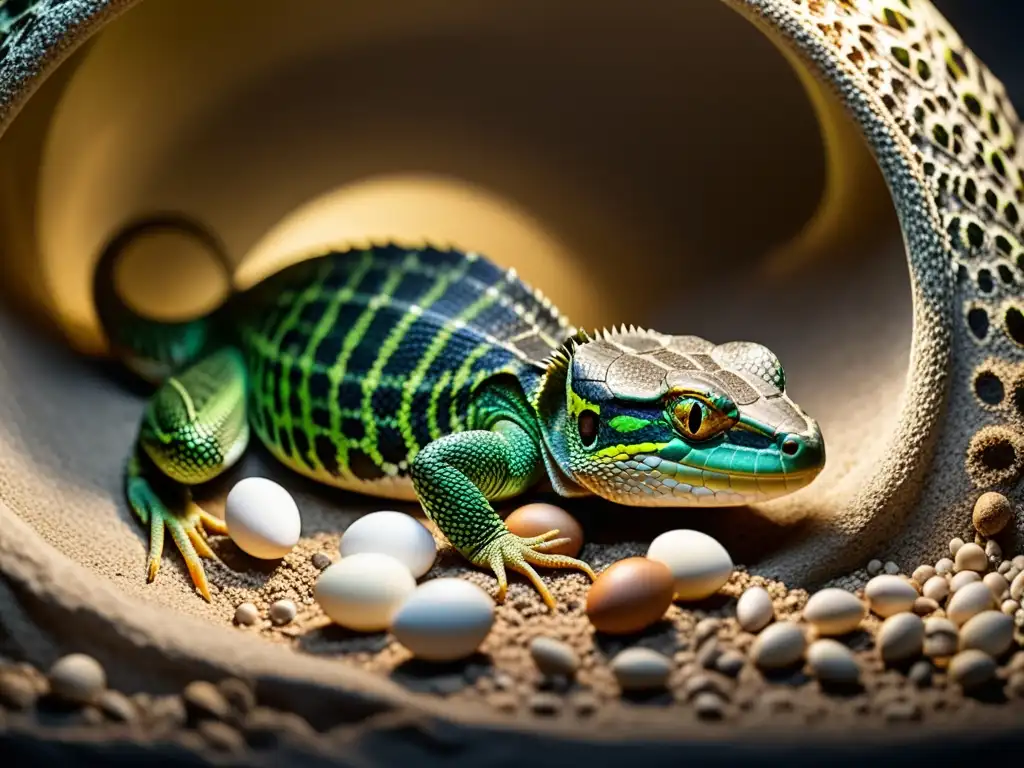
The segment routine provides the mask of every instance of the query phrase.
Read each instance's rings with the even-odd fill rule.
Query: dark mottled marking
[[[327,472],[333,475],[337,475],[339,467],[337,451],[335,444],[326,435],[317,435],[314,440],[314,449],[318,459],[321,464]]]
[[[378,449],[384,461],[396,465],[407,459],[408,453],[404,439],[397,428],[385,425],[378,425]]]
[[[353,474],[362,479],[367,480],[374,480],[385,477],[386,473],[374,462],[372,458],[362,451],[358,449],[354,449],[349,451],[348,457],[349,467]]]
[[[314,425],[322,429],[327,430],[331,428],[331,418],[330,413],[326,408],[320,407],[314,407],[311,412],[311,419]]]
[[[977,396],[984,402],[993,405],[999,404],[1003,399],[1005,394],[1003,384],[997,375],[991,371],[982,371],[977,376],[974,383]]]
[[[308,392],[311,398],[319,402],[325,402],[331,397],[331,383],[327,374],[323,372],[317,371],[310,374],[308,385]]]
[[[292,429],[292,441],[295,447],[297,457],[301,460],[303,464],[313,470],[313,466],[309,454],[311,446],[305,430],[300,426]]]
[[[293,455],[293,447],[290,433],[288,429],[282,425],[277,429],[278,443],[282,451],[287,455]]]
[[[341,352],[343,343],[343,336],[339,333],[331,333],[320,341],[314,353],[314,363],[323,368],[329,368],[336,363]]]
[[[364,422],[360,419],[354,418],[343,418],[340,427],[342,433],[346,440],[350,442],[357,442],[363,439],[366,434],[366,430]]]

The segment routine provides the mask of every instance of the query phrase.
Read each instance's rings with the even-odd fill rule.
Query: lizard
[[[674,336],[631,326],[588,332],[575,327],[538,291],[478,253],[429,246],[411,248],[395,244],[332,250],[302,259],[232,297],[212,315],[176,325],[146,320],[119,298],[111,277],[119,246],[113,244],[96,271],[97,307],[113,345],[127,365],[158,386],[148,401],[124,476],[128,503],[150,533],[147,580],[153,581],[160,565],[165,528],[181,552],[198,592],[211,600],[201,557],[214,557],[206,533],[226,534],[224,522],[193,503],[188,488],[219,476],[241,458],[253,432],[279,462],[302,475],[332,486],[376,497],[419,501],[427,517],[469,562],[495,572],[500,603],[507,593],[506,568],[525,574],[552,610],[556,602],[533,566],[576,569],[596,578],[587,562],[547,551],[567,541],[554,530],[527,539],[512,534],[492,505],[546,482],[562,497],[597,496],[627,506],[705,507],[748,504],[792,492],[810,483],[823,467],[825,452],[820,427],[786,393],[785,371],[775,353],[755,342],[713,343],[697,336]],[[160,487],[166,480],[183,495]]]

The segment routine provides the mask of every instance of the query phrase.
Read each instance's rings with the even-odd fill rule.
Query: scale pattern
[[[507,370],[526,382],[541,377],[544,359],[573,330],[544,297],[524,284],[513,270],[503,270],[477,254],[431,248],[408,250],[395,245],[357,251],[332,253],[298,263],[256,286],[243,300],[247,309],[240,324],[250,379],[250,419],[254,431],[275,456],[294,469],[318,480],[370,494],[409,496],[408,472],[413,459],[428,442],[473,425],[472,393],[486,378]]]

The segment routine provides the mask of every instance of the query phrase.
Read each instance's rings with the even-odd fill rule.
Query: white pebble
[[[982,580],[979,574],[972,570],[965,570],[958,573],[951,578],[949,582],[950,593],[954,593],[967,584],[978,582]]]
[[[631,647],[620,652],[612,660],[610,666],[620,687],[624,690],[644,690],[665,687],[672,669],[672,661],[662,654],[647,648],[639,647]]]
[[[936,571],[934,567],[930,565],[924,564],[915,569],[911,578],[919,584],[923,585],[930,579],[936,575]]]
[[[976,649],[969,649],[956,654],[949,663],[948,674],[952,680],[965,688],[973,688],[985,684],[995,676],[997,669],[997,664],[992,657]]]
[[[1024,573],[1019,573],[1012,581],[1010,587],[1010,595],[1012,599],[1020,601],[1024,595]]]
[[[434,564],[437,552],[435,541],[429,530],[411,515],[395,511],[377,511],[364,516],[352,523],[345,531],[341,539],[339,548],[342,558],[362,553],[376,553],[390,555],[404,564],[417,579],[426,574]]]
[[[883,569],[886,574],[892,575],[896,575],[900,573],[900,567],[896,563],[891,561],[887,561],[884,565]]]
[[[297,614],[297,606],[292,600],[282,599],[274,602],[268,610],[269,617],[274,624],[279,625],[284,625],[293,621]]]
[[[431,661],[451,661],[468,657],[478,650],[493,626],[495,608],[493,599],[481,588],[464,579],[454,578],[438,578],[426,582],[415,589],[403,602],[392,619],[391,630],[397,640],[418,658]]]
[[[950,585],[944,576],[935,575],[931,577],[923,584],[922,593],[925,597],[932,599],[941,604],[950,593]]]
[[[279,559],[289,553],[298,542],[301,534],[301,520],[299,511],[292,496],[283,487],[271,480],[259,477],[251,477],[239,481],[228,494],[225,507],[225,523],[230,537],[238,547],[251,556],[262,559]]]
[[[651,541],[646,557],[663,563],[669,567],[674,579],[675,598],[683,600],[701,600],[714,594],[727,582],[733,571],[734,566],[731,557],[722,545],[712,537],[695,530],[679,529],[663,533]]]
[[[93,657],[80,653],[75,653],[61,657],[55,662],[49,672],[51,690],[56,697],[65,701],[82,704],[90,702],[102,691],[106,688],[106,678],[104,668]]]
[[[773,624],[764,629],[756,638],[750,649],[750,655],[754,663],[761,669],[775,669],[788,667],[796,663],[803,657],[806,646],[806,637],[802,628],[794,622],[786,621]]]
[[[957,652],[959,640],[957,626],[947,618],[941,617],[931,617],[925,620],[925,629],[924,652],[927,656],[935,658],[948,658]]]
[[[967,543],[962,545],[955,554],[954,565],[956,572],[967,570],[983,573],[988,570],[989,562],[984,550],[979,545],[972,543]]]
[[[876,640],[881,657],[888,663],[893,663],[907,660],[918,656],[922,653],[925,636],[925,625],[921,617],[911,613],[901,613],[891,616],[883,622],[878,632]]]
[[[992,592],[994,597],[997,601],[1002,599],[1003,595],[1009,590],[1009,584],[1004,576],[996,572],[990,572],[984,576],[982,580],[989,588]]]
[[[1002,602],[1001,607],[1002,612],[1012,618],[1021,607],[1019,601],[1008,599]]]
[[[952,595],[946,608],[947,617],[960,627],[968,620],[975,615],[989,609],[994,608],[994,601],[991,591],[982,581],[965,585]]]
[[[247,602],[243,602],[237,606],[234,617],[234,621],[238,624],[244,626],[250,626],[256,623],[259,618],[259,613],[257,608],[254,604]]]
[[[872,611],[883,618],[898,613],[911,610],[918,594],[912,585],[904,579],[898,576],[885,574],[877,576],[869,581],[865,587],[865,595]]]
[[[341,559],[321,572],[314,589],[314,598],[334,622],[354,630],[370,632],[388,629],[394,614],[402,603],[416,587],[416,582],[404,564],[392,557],[376,553],[362,553]]]
[[[759,586],[746,589],[739,599],[736,608],[737,620],[742,629],[748,632],[754,633],[759,631],[769,624],[774,618],[774,607],[772,599],[767,590]]]
[[[809,667],[816,678],[825,683],[840,684],[853,684],[859,680],[861,673],[860,667],[852,653],[845,645],[833,639],[821,639],[812,643],[807,650],[806,655]]]
[[[833,636],[844,635],[857,629],[866,614],[866,608],[862,601],[853,594],[841,588],[825,588],[810,597],[803,611],[804,619],[816,627],[822,636]]]
[[[987,557],[991,560],[999,561],[1002,557],[1002,550],[997,541],[991,539],[986,542],[984,550]]]
[[[1011,561],[1014,567],[1018,568],[1018,570],[1024,571],[1024,555],[1018,555],[1013,557]]]
[[[1010,648],[1013,642],[1014,623],[1012,619],[1001,612],[993,610],[988,610],[977,614],[967,621],[960,630],[960,650],[975,649],[982,651],[994,657],[1000,656]]]
[[[529,648],[532,659],[541,673],[548,676],[565,676],[570,677],[575,674],[579,666],[579,657],[575,650],[566,642],[545,636],[535,637]]]
[[[949,558],[942,558],[934,564],[937,575],[946,575],[952,573],[954,566],[953,560]]]
[[[871,576],[875,576],[883,572],[884,565],[879,559],[874,559],[869,561],[866,567],[867,573]]]
[[[949,551],[951,556],[955,557],[960,549],[964,546],[964,541],[958,537],[954,537],[949,543]]]
[[[1012,562],[1008,560],[1003,560],[1000,564],[997,570],[1000,574],[1006,575],[1013,567]]]

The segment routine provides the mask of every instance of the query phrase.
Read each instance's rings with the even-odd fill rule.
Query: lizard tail
[[[185,218],[168,215],[140,220],[121,231],[108,245],[98,261],[93,280],[93,296],[99,320],[114,356],[141,378],[156,384],[224,344],[227,328],[224,317],[229,300],[207,315],[179,322],[155,320],[144,316],[127,304],[117,290],[115,274],[119,258],[130,243],[143,234],[161,231],[184,232],[202,242],[216,257],[231,286],[232,266],[220,241],[206,230]]]

